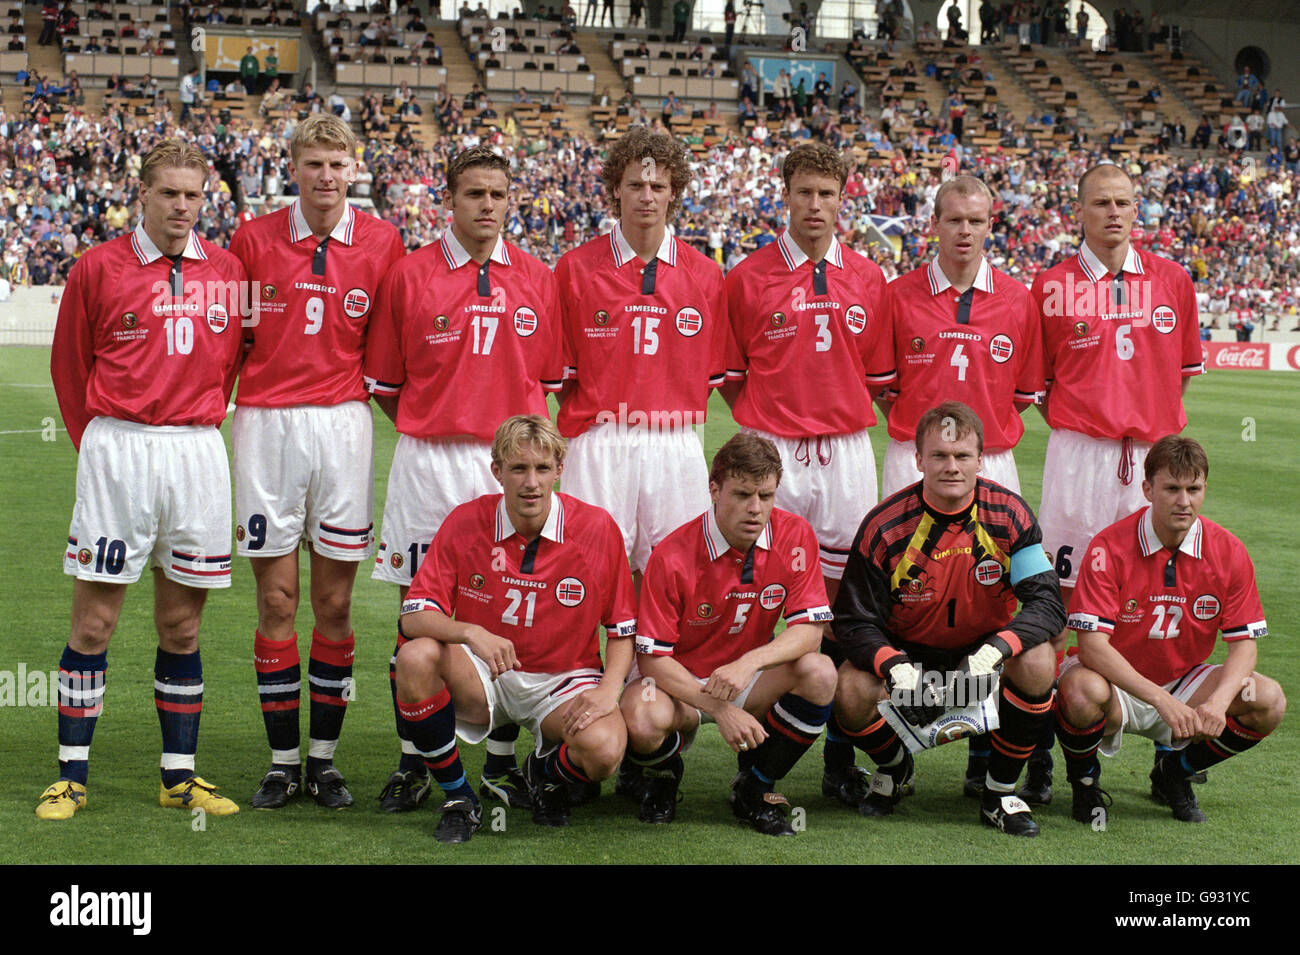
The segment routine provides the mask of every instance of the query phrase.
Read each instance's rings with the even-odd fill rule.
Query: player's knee
[[[1056,705],[1061,718],[1072,726],[1083,726],[1095,722],[1097,710],[1109,696],[1109,683],[1098,674],[1081,666],[1075,666],[1062,675],[1057,691]]]
[[[262,588],[259,600],[260,622],[263,631],[292,627],[299,603],[299,593],[296,584],[292,586],[276,584],[270,584]]]
[[[200,614],[195,613],[168,617],[155,617],[160,647],[168,652],[176,654],[187,654],[195,652],[198,648],[198,639],[200,620]]]
[[[652,702],[637,700],[621,711],[625,722],[629,747],[639,752],[652,752],[662,744],[667,734],[668,728],[661,706],[657,706]]]
[[[396,683],[399,698],[407,702],[415,702],[430,695],[438,679],[439,670],[444,650],[442,644],[433,639],[414,639],[401,647],[396,656]]]
[[[1286,699],[1283,689],[1277,681],[1254,672],[1246,679],[1241,694],[1243,700],[1253,705],[1249,711],[1254,718],[1256,728],[1269,733],[1280,724],[1286,712]]]
[[[835,667],[830,658],[819,652],[806,653],[793,663],[796,680],[795,693],[815,704],[827,704],[835,697],[838,676]]]
[[[844,728],[854,730],[860,729],[876,718],[882,683],[873,674],[860,670],[847,662],[839,667],[833,705],[835,716]]]
[[[340,631],[344,637],[350,628],[350,618],[352,602],[351,587],[339,587],[322,594],[313,594],[312,603],[317,628],[323,633]]]
[[[1006,678],[1012,682],[1024,693],[1034,696],[1042,696],[1049,693],[1056,678],[1056,658],[1049,642],[1035,647],[1008,662],[1005,668]]]
[[[575,740],[576,756],[584,772],[594,781],[601,781],[609,778],[615,774],[625,754],[627,746],[627,735],[624,731],[620,720],[606,718],[586,730]]]

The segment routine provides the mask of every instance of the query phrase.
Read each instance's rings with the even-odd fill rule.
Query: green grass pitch
[[[159,734],[151,690],[154,638],[148,582],[131,587],[109,654],[108,694],[93,746],[87,807],[67,823],[40,823],[33,812],[40,791],[57,777],[54,699],[41,706],[0,705],[0,859],[10,863],[48,863],[63,859],[113,864],[258,863],[1074,863],[1120,864],[1277,863],[1300,859],[1294,822],[1300,815],[1300,794],[1293,773],[1300,760],[1294,715],[1261,747],[1211,772],[1209,784],[1196,789],[1209,821],[1199,827],[1180,824],[1147,798],[1151,745],[1131,738],[1118,758],[1104,762],[1104,784],[1116,799],[1106,831],[1094,831],[1069,819],[1069,791],[1059,770],[1056,802],[1037,813],[1043,832],[1037,840],[1012,840],[978,825],[976,804],[959,796],[965,746],[945,746],[918,759],[918,791],[891,820],[864,820],[820,795],[820,745],[782,783],[803,828],[797,839],[771,840],[737,826],[725,801],[735,762],[715,732],[706,728],[689,754],[678,818],[669,828],[639,825],[630,804],[607,791],[595,804],[576,810],[569,830],[544,830],[519,811],[486,816],[487,830],[462,847],[441,847],[432,840],[437,795],[421,813],[393,817],[378,812],[377,796],[397,753],[386,675],[397,610],[396,589],[359,575],[354,601],[357,688],[336,759],[358,800],[350,811],[326,812],[305,799],[275,814],[245,808],[269,758],[250,659],[255,617],[254,584],[247,562],[236,558],[233,589],[213,592],[206,607],[201,640],[207,690],[197,769],[246,809],[199,828],[187,814],[157,807]],[[1206,515],[1238,533],[1253,556],[1271,635],[1260,642],[1259,669],[1295,691],[1300,664],[1288,645],[1299,612],[1296,480],[1300,375],[1225,371],[1191,383],[1188,433],[1205,443],[1212,461]],[[72,585],[61,572],[61,554],[74,497],[75,454],[62,427],[48,375],[48,349],[0,348],[0,432],[4,511],[0,550],[0,680],[55,669],[67,635]],[[1018,457],[1026,497],[1037,506],[1047,427],[1031,410]],[[395,434],[382,419],[376,427],[376,500],[381,506]],[[717,398],[702,440],[709,455],[735,430],[730,416]],[[476,780],[483,749],[464,747],[466,769]],[[883,455],[884,428],[876,428],[875,447]],[[310,632],[311,620],[304,613],[298,630]]]

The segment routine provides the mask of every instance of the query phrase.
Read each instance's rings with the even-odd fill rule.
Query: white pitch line
[[[6,430],[0,431],[0,435],[33,434],[38,434],[45,433],[48,429],[32,429],[28,430]],[[66,432],[67,428],[56,428],[53,430]]]
[[[1,385],[18,388],[53,388],[53,383],[12,383],[0,382]]]

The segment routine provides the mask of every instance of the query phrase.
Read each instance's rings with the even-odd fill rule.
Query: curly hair
[[[680,208],[684,192],[693,177],[689,162],[690,153],[685,144],[668,134],[653,132],[642,125],[630,128],[611,148],[602,168],[602,177],[609,207],[616,218],[622,218],[621,204],[615,190],[621,185],[627,166],[639,163],[647,174],[650,169],[666,169],[673,198],[667,211],[671,218]]]

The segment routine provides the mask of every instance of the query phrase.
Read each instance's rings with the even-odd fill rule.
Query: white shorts
[[[379,546],[372,575],[373,579],[409,587],[415,576],[420,562],[438,529],[455,507],[501,489],[491,471],[491,444],[467,439],[434,441],[399,435],[388,480]]]
[[[236,494],[236,545],[239,556],[276,557],[293,552],[304,538],[309,539],[315,552],[332,560],[359,562],[369,559],[373,532],[373,423],[369,405],[361,402],[348,402],[333,406],[305,406],[278,408],[237,406],[232,424]]]
[[[622,532],[632,571],[644,570],[653,547],[681,525],[705,512],[711,504],[708,488],[708,471],[699,437],[692,428],[660,431],[627,427],[616,422],[600,424],[569,441],[561,487],[564,492],[608,511]]]
[[[901,442],[891,439],[886,451],[883,471],[881,497],[883,499],[921,480],[923,476],[915,467],[916,446],[914,441]],[[1018,494],[1021,493],[1017,469],[1012,448],[999,451],[985,451],[982,455],[979,476],[999,484]]]
[[[535,750],[539,755],[549,748],[543,737],[542,724],[548,715],[577,693],[598,687],[603,676],[599,669],[585,668],[559,674],[531,673],[517,670],[507,671],[493,680],[487,664],[462,644],[461,649],[471,658],[483,688],[490,714],[488,724],[469,723],[457,717],[456,733],[459,738],[470,744],[480,743],[497,727],[510,724],[522,725],[529,730],[535,740]]]
[[[230,473],[224,442],[218,429],[211,426],[154,426],[97,416],[86,427],[78,459],[75,505],[65,552],[64,572],[84,580],[121,584],[138,582],[150,557],[170,581],[194,588],[225,588],[231,585],[230,527],[231,523]]]
[[[1073,587],[1091,539],[1103,529],[1135,512],[1147,503],[1142,491],[1144,461],[1152,444],[1136,440],[1131,441],[1132,456],[1126,467],[1123,461],[1123,441],[1097,438],[1058,428],[1050,433],[1046,452],[1042,484],[1042,503],[1038,513],[1044,547],[1056,569],[1062,586]],[[1129,479],[1126,485],[1120,477],[1122,467]]]
[[[1188,745],[1189,740],[1173,740],[1171,727],[1160,717],[1156,707],[1113,685],[1111,689],[1121,708],[1121,726],[1116,732],[1103,738],[1099,750],[1102,755],[1113,757],[1119,753],[1123,735],[1127,733],[1145,737],[1172,749],[1182,749]],[[1220,668],[1219,664],[1202,663],[1182,676],[1165,684],[1163,688],[1181,702],[1186,703],[1212,673]],[[1061,668],[1062,675],[1074,666],[1080,665],[1078,655],[1067,657]]]
[[[683,731],[683,753],[691,747],[700,726],[715,722],[714,718],[696,707],[698,723]],[[642,675],[635,660],[624,685],[624,692],[642,692],[642,681],[652,682]],[[760,678],[767,671],[761,670],[754,674],[749,683],[733,702],[735,706],[744,709],[749,696]],[[695,677],[701,687],[707,685],[708,679]]]
[[[781,456],[783,472],[776,496],[776,506],[805,518],[812,526],[818,541],[822,577],[841,580],[856,531],[866,514],[878,503],[875,458],[867,429],[851,434],[790,439],[751,429],[746,429],[772,441]]]

